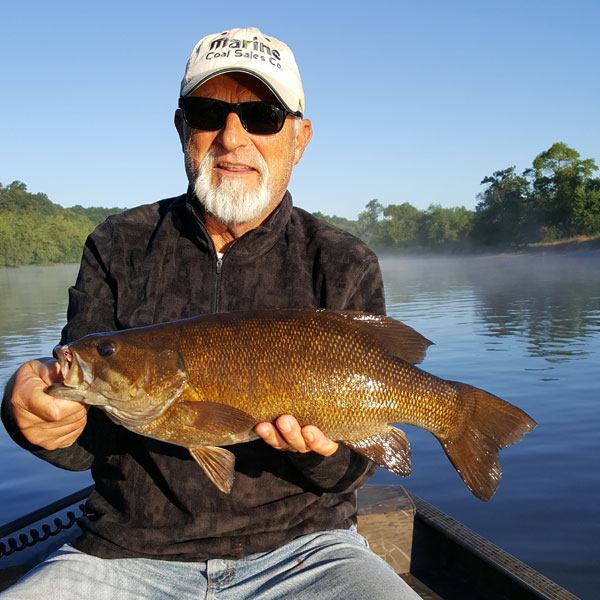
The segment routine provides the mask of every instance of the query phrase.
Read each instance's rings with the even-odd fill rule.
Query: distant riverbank
[[[600,250],[600,233],[593,236],[578,236],[550,242],[532,244],[528,244],[525,249],[528,251],[536,252],[543,251],[571,251]]]
[[[488,257],[551,254],[565,254],[582,253],[597,254],[600,258],[600,234],[593,236],[580,236],[558,240],[551,242],[538,243],[519,246],[495,247],[479,247],[452,252],[443,252],[419,248],[398,250],[394,251],[387,249],[376,251],[380,257],[414,257],[418,256],[433,257]]]
[[[397,251],[384,250],[376,253],[382,257],[406,256],[411,257],[421,255],[433,257],[441,257],[445,256],[454,257],[460,256],[471,257],[483,256],[488,257],[528,255],[574,253],[592,253],[600,258],[600,234],[593,236],[580,236],[543,243],[529,244],[521,247],[486,249],[481,248],[471,251],[455,252],[449,253],[428,251],[420,249]],[[27,267],[54,266],[64,266],[79,265],[78,261],[59,263],[61,262],[38,264],[18,265],[7,267],[0,267],[9,269]]]

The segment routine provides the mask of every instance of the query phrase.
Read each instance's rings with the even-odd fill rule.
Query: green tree
[[[584,188],[577,188],[575,195],[575,199],[573,209],[573,220],[575,231],[585,235],[592,235],[600,232],[600,178],[588,180]]]
[[[331,216],[326,215],[319,211],[312,213],[314,216],[339,228],[344,230],[354,235],[357,235],[357,222],[343,217],[339,217],[335,215]]]
[[[69,208],[69,210],[80,215],[87,217],[92,224],[96,226],[103,222],[108,216],[122,212],[125,209],[114,207],[110,208],[100,207],[84,207],[79,204]]]
[[[388,247],[400,247],[404,248],[416,245],[418,241],[419,222],[421,214],[419,210],[408,203],[404,203],[400,205],[391,204],[385,207],[383,211],[384,219],[381,224],[381,245]]]
[[[476,212],[473,224],[473,237],[480,243],[487,245],[500,245],[526,242],[530,212],[530,185],[526,177],[515,174],[515,166],[502,170],[494,172],[492,176],[485,177],[480,184],[488,186],[478,197],[479,201],[476,207]]]
[[[81,256],[82,248],[86,238],[95,225],[85,213],[89,212],[93,219],[104,220],[108,215],[123,209],[87,208],[79,207],[75,210],[66,209],[50,201],[44,193],[33,194],[28,192],[25,184],[17,180],[6,186],[0,185],[0,267],[12,267],[31,264],[64,263],[78,262]]]
[[[383,213],[384,208],[376,198],[367,203],[365,210],[361,212],[358,216],[356,227],[356,234],[366,243],[372,247],[380,237],[379,233],[380,223],[380,218]]]
[[[533,203],[535,219],[538,225],[553,229],[563,236],[568,236],[590,232],[594,229],[595,217],[598,205],[597,196],[597,186],[593,183],[592,175],[598,168],[593,159],[581,159],[579,153],[562,142],[557,142],[536,157],[533,162],[533,167],[526,172],[533,180]]]
[[[30,263],[32,256],[27,240],[28,230],[32,225],[25,215],[21,215],[2,210],[0,210],[0,267],[4,266],[13,267]]]
[[[423,214],[420,222],[419,235],[422,245],[426,248],[441,251],[461,249],[465,249],[472,227],[473,213],[464,207],[444,208],[439,205],[430,205]]]
[[[24,210],[32,210],[48,216],[59,214],[62,209],[61,207],[51,202],[45,194],[41,193],[32,194],[27,191],[27,186],[22,182],[18,181],[14,181],[7,186],[3,186],[0,182],[0,210],[7,210],[11,211]]]

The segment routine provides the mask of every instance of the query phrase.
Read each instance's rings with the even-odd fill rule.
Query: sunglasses
[[[278,133],[283,127],[287,114],[293,114],[297,116],[303,116],[299,113],[290,113],[279,105],[271,102],[255,101],[239,103],[229,103],[219,100],[208,98],[191,96],[179,98],[179,106],[182,111],[185,122],[192,128],[207,131],[216,131],[224,127],[228,116],[231,112],[237,114],[244,129],[252,134],[267,135]]]

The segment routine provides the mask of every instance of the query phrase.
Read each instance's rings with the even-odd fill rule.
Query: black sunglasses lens
[[[242,123],[248,132],[255,134],[263,134],[263,135],[276,133],[281,130],[285,119],[285,111],[276,105],[266,102],[249,102],[240,104],[241,108],[240,115]]]
[[[224,105],[220,102],[209,99],[201,98],[186,98],[182,103],[182,108],[186,122],[193,128],[201,130],[212,131],[218,130],[224,126],[227,114]]]

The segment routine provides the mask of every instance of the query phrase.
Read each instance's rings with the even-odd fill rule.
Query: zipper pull
[[[215,289],[215,302],[214,309],[215,313],[220,312],[220,304],[221,272],[223,257],[218,255],[216,258],[216,266]]]

